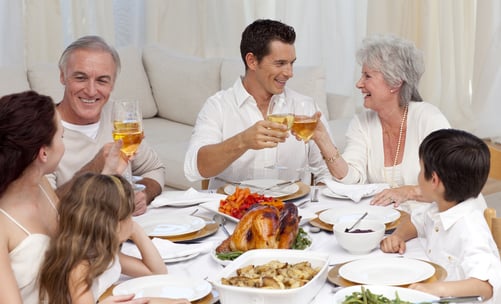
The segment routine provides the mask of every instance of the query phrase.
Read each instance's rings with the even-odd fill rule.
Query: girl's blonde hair
[[[69,279],[71,271],[82,262],[88,263],[87,272],[78,284],[83,284],[87,292],[92,286],[93,280],[105,271],[114,260],[116,255],[119,251],[120,241],[118,235],[118,228],[119,222],[131,216],[134,210],[134,192],[129,182],[119,175],[106,175],[91,173],[86,173],[76,179],[69,192],[61,198],[59,209],[59,229],[57,234],[51,241],[40,271],[40,299],[47,299],[49,303],[71,303],[69,288]]]

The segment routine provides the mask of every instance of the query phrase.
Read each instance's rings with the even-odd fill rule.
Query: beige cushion
[[[203,104],[207,98],[220,90],[220,74],[221,58],[205,59],[194,57],[180,55],[171,50],[164,49],[156,46],[150,46],[143,49],[143,62],[150,82],[157,107],[159,116],[174,121],[190,125],[194,125],[197,116]]]
[[[316,102],[328,121],[329,115],[327,104],[327,98],[325,84],[325,72],[322,68],[314,66],[294,66],[294,76],[290,79],[288,81],[287,85],[294,90],[302,94],[312,97]],[[225,89],[231,87],[234,83],[237,77],[245,74],[245,69],[242,60],[234,59],[224,59],[222,63],[221,72],[221,88]]]
[[[26,91],[31,89],[30,88],[26,74],[24,68],[20,66],[12,66],[10,67],[2,67],[0,70],[0,96],[9,95],[15,93]]]
[[[47,95],[52,97],[55,103],[59,103],[62,99],[64,94],[64,86],[59,82],[60,76],[59,69],[56,63],[42,63],[40,64],[36,64],[28,68],[28,77],[31,88],[41,94]]]
[[[119,99],[123,98],[140,100],[142,113],[144,118],[154,117],[157,113],[157,109],[151,90],[148,78],[142,64],[141,54],[138,49],[131,47],[126,47],[118,50],[121,62],[121,70],[117,78],[114,89],[111,96],[112,99]]]

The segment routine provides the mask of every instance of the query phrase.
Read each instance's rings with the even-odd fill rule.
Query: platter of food
[[[239,188],[234,194],[230,195],[223,200],[215,200],[201,204],[200,207],[212,212],[219,214],[229,220],[238,223],[244,214],[255,204],[264,205],[269,205],[274,206],[280,209],[287,203],[282,200],[264,196],[256,193],[251,193],[249,189],[245,188]],[[316,217],[316,214],[303,209],[299,209],[300,221],[300,225],[306,224],[307,222]]]
[[[218,263],[224,266],[228,265],[230,263],[238,257],[244,253],[244,251],[232,251],[218,254],[216,251],[217,247],[221,245],[224,240],[219,241],[215,242],[215,246],[211,249],[210,254],[212,259]],[[291,249],[296,250],[308,250],[311,248],[313,241],[311,237],[301,228],[299,228],[298,234],[294,243]],[[258,248],[253,250],[259,250]]]

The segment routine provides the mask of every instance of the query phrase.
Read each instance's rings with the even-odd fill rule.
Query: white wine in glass
[[[113,127],[112,134],[114,141],[122,140],[122,146],[121,151],[130,159],[135,154],[139,147],[144,136],[142,122],[142,115],[138,100],[116,100],[113,102],[112,113],[112,121]],[[130,161],[128,161],[128,165],[124,175],[134,187]]]
[[[303,168],[299,169],[300,171],[311,172],[315,171],[315,168],[309,166],[309,144],[308,142],[311,138],[318,123],[318,119],[316,118],[315,114],[318,110],[315,102],[304,99],[301,100],[295,100],[294,107],[294,113],[295,113],[293,125],[292,130],[298,137],[302,139],[305,144],[305,165]]]
[[[267,120],[285,125],[287,127],[287,131],[291,129],[294,121],[294,118],[292,102],[287,100],[281,96],[282,97],[276,98],[271,98],[269,106],[267,112]],[[277,144],[275,162],[273,165],[266,167],[272,169],[283,170],[287,169],[287,166],[279,165],[278,148],[279,147]]]

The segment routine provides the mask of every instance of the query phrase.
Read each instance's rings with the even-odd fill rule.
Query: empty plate
[[[113,290],[113,295],[122,295],[134,293],[136,298],[148,297],[165,298],[185,298],[191,301],[195,301],[204,297],[211,292],[212,288],[211,284],[205,280],[173,275],[151,275],[128,280],[116,286]]]
[[[202,218],[188,215],[181,215],[169,216],[165,214],[152,214],[150,215],[146,214],[146,215],[139,217],[133,219],[140,224],[148,235],[148,236],[159,237],[176,236],[190,233],[198,231],[205,227],[206,223]]]
[[[435,272],[435,268],[427,262],[415,259],[394,257],[377,257],[355,260],[344,265],[339,269],[339,275],[345,279],[360,284],[383,285],[391,285],[395,286],[402,285],[406,285],[422,281],[431,277]]]

